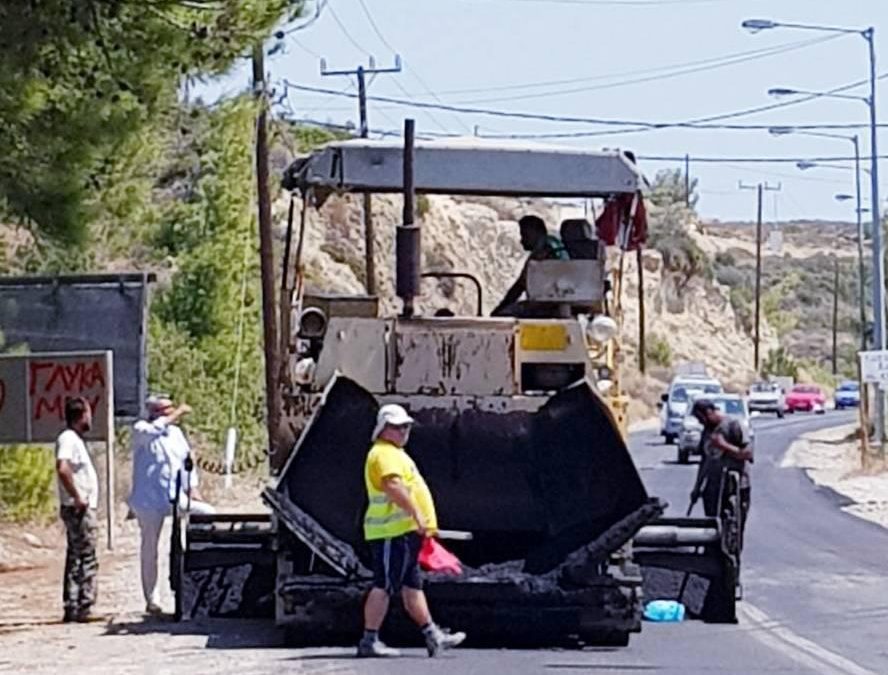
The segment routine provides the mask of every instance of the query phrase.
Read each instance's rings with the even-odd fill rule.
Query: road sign
[[[873,351],[859,352],[861,364],[861,377],[864,382],[888,386],[888,350]]]
[[[0,355],[0,443],[52,443],[65,428],[64,410],[66,399],[73,397],[85,397],[90,403],[93,415],[92,428],[84,437],[89,441],[105,441],[107,450],[106,465],[106,494],[109,549],[113,548],[114,500],[114,396],[112,351],[37,353],[22,355]]]
[[[81,395],[90,402],[93,413],[93,424],[85,439],[92,441],[108,441],[108,395],[112,395],[110,352],[43,353],[13,356],[0,354],[0,443],[52,443],[65,427],[64,413],[65,399]]]

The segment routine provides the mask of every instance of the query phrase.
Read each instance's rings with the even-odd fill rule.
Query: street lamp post
[[[856,134],[852,136],[823,132],[804,131],[785,126],[783,127],[771,127],[768,132],[775,136],[782,136],[790,134],[849,141],[853,144],[855,163],[854,170],[855,174],[856,224],[857,235],[859,291],[860,338],[862,351],[867,350],[866,321],[865,275],[864,256],[864,232],[862,220],[863,211],[861,200],[861,174],[859,147],[859,139]],[[812,168],[836,168],[844,170],[849,167],[831,165],[808,161],[800,161],[795,164],[801,170],[806,170]],[[841,196],[851,198],[849,194]]]
[[[868,45],[870,90],[868,97],[861,97],[868,105],[870,114],[871,198],[873,260],[873,304],[875,349],[886,350],[886,312],[884,298],[884,259],[882,241],[878,179],[878,147],[876,113],[876,67],[874,37],[874,26],[862,29],[782,22],[760,19],[751,19],[743,22],[741,26],[753,32],[777,28],[784,28],[859,35],[865,39]],[[884,392],[879,387],[876,404],[876,440],[881,452],[884,456],[885,418]],[[771,90],[776,95],[804,94],[802,91],[782,90]],[[843,98],[854,98],[850,96],[826,92],[816,95]]]

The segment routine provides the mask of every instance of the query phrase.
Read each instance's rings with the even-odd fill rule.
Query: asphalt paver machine
[[[270,459],[275,482],[262,494],[272,513],[244,528],[212,518],[191,518],[179,564],[181,616],[271,613],[295,643],[308,644],[353,643],[361,633],[361,601],[370,584],[369,559],[360,527],[366,502],[362,471],[378,406],[398,402],[417,420],[408,447],[434,494],[441,527],[471,533],[471,539],[447,543],[466,565],[461,577],[429,577],[426,590],[438,621],[467,632],[472,643],[485,645],[624,644],[641,628],[642,574],[632,554],[632,538],[663,513],[664,504],[647,493],[625,444],[625,399],[620,392],[617,336],[604,247],[587,221],[566,221],[561,228],[570,259],[529,262],[524,317],[428,316],[419,311],[423,277],[462,277],[484,290],[477,279],[458,270],[425,269],[422,264],[422,228],[413,218],[413,194],[488,195],[549,198],[607,198],[640,191],[643,178],[625,153],[457,140],[414,143],[408,129],[405,143],[359,139],[333,143],[297,160],[286,172],[284,186],[302,196],[305,209],[321,203],[331,194],[403,193],[404,221],[396,231],[396,289],[401,311],[382,316],[378,297],[332,296],[304,291],[298,273],[288,288],[286,313],[291,325],[287,374],[282,394],[285,426],[294,440]],[[395,610],[383,630],[386,640],[396,644],[416,634]],[[250,555],[261,556],[262,565],[250,566]]]

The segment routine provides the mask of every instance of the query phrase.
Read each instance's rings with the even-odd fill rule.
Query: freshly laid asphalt
[[[675,624],[645,624],[627,648],[572,650],[456,650],[439,659],[428,659],[421,650],[408,650],[400,660],[358,661],[344,650],[295,650],[284,660],[309,672],[410,673],[527,673],[554,672],[624,673],[635,672],[680,673],[831,673],[847,674],[888,673],[888,531],[841,511],[842,498],[831,491],[815,487],[800,469],[780,467],[789,444],[802,433],[852,422],[854,413],[830,411],[824,415],[794,415],[782,420],[765,417],[756,420],[756,460],[752,477],[752,505],[744,554],[743,591],[738,625],[708,625],[693,620]],[[674,446],[665,446],[654,431],[631,436],[630,449],[649,492],[671,503],[667,514],[683,516],[697,467],[676,464]]]

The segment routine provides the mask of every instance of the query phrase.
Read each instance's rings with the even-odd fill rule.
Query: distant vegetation
[[[647,337],[645,348],[645,354],[648,361],[654,366],[667,367],[671,367],[673,357],[671,348],[667,340],[655,334],[653,334]]]
[[[659,172],[654,179],[650,194],[649,236],[647,245],[661,253],[666,272],[676,275],[680,281],[680,285],[685,285],[695,277],[712,278],[712,267],[709,260],[690,235],[688,231],[689,224],[694,216],[693,207],[697,200],[695,192],[696,180],[691,182],[690,208],[686,205],[685,184],[683,175],[680,171],[664,170]]]
[[[770,350],[761,367],[762,376],[776,376],[791,377],[795,380],[799,375],[799,363],[782,347]]]
[[[763,317],[776,332],[787,353],[814,366],[830,368],[834,267],[833,255],[824,253],[805,258],[766,255],[763,259],[761,308]],[[860,339],[858,271],[856,260],[844,259],[840,261],[838,329],[840,348],[839,371],[846,376],[853,376],[856,371],[855,352]],[[751,334],[754,324],[755,261],[753,256],[743,250],[718,254],[714,261],[715,278],[730,288],[731,302],[741,327]]]

